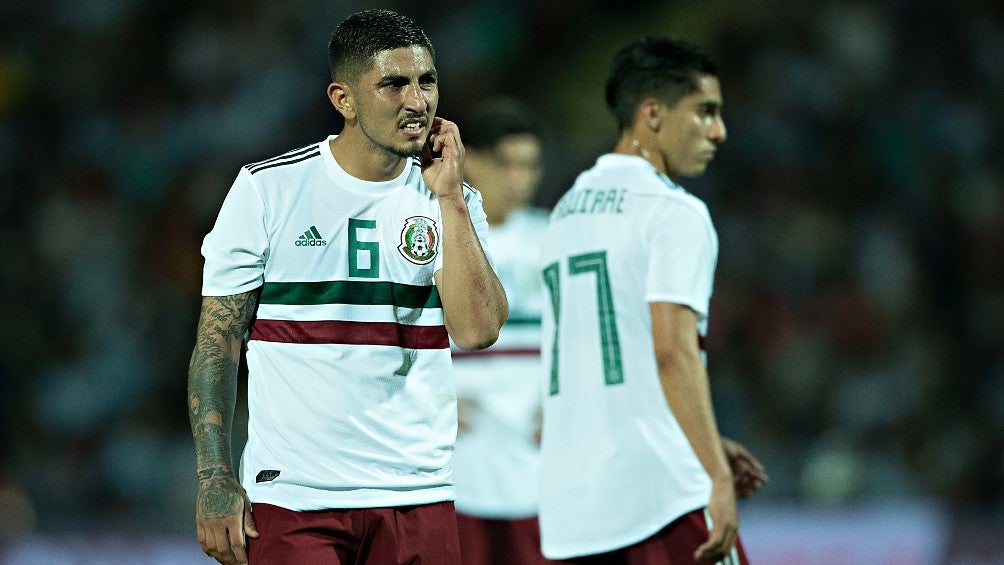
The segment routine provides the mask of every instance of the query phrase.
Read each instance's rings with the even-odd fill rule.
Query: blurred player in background
[[[544,555],[577,563],[647,565],[717,562],[732,565],[747,562],[739,537],[736,498],[756,491],[766,478],[758,462],[737,443],[722,440],[716,424],[702,349],[718,251],[717,236],[705,204],[676,184],[674,179],[702,174],[726,136],[717,70],[704,54],[687,44],[667,39],[643,39],[618,52],[606,88],[606,100],[621,129],[615,148],[582,174],[554,208],[542,241],[541,264],[548,299],[543,318],[545,385],[540,522]]]
[[[479,351],[454,351],[454,368],[458,397],[459,428],[454,458],[454,463],[462,563],[466,565],[543,564],[537,523],[540,404],[540,319],[542,291],[538,265],[539,240],[547,221],[547,212],[529,206],[543,175],[543,146],[540,125],[529,109],[515,99],[500,97],[480,102],[462,123],[466,150],[465,179],[481,193],[489,225],[489,251],[509,301],[509,317],[494,347]]]

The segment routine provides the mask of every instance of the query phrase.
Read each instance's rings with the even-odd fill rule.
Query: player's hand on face
[[[454,123],[436,116],[433,121],[425,148],[422,157],[423,176],[426,183],[437,197],[441,198],[455,196],[463,196],[462,184],[464,179],[464,173],[463,166],[465,150],[461,141],[458,126]]]
[[[216,475],[200,480],[196,511],[197,534],[200,545],[205,553],[225,565],[247,564],[248,560],[246,548],[246,537],[256,538],[258,535],[251,512],[251,506],[244,489],[233,475]]]
[[[712,527],[707,541],[696,549],[694,556],[695,560],[711,562],[719,561],[729,554],[735,545],[738,535],[738,513],[732,484],[715,483],[712,488],[711,498],[707,510],[712,520]]]
[[[769,479],[762,464],[742,445],[733,440],[722,437],[722,444],[734,477],[734,483],[737,497],[746,498],[758,491]]]

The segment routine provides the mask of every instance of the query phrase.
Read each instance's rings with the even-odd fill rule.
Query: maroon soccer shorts
[[[543,557],[540,547],[539,523],[536,517],[517,519],[486,519],[458,513],[457,517],[460,540],[462,565],[542,565],[554,563]]]
[[[433,504],[390,508],[350,509],[299,512],[264,503],[253,504],[253,516],[260,535],[257,539],[248,537],[249,564],[288,565],[318,564],[333,565],[400,565],[417,562],[427,565],[455,565],[461,561],[455,509],[452,501]]]
[[[708,565],[708,563],[695,561],[693,555],[697,548],[707,540],[709,532],[703,508],[691,512],[677,519],[655,534],[636,544],[607,553],[575,558],[560,562],[571,565]],[[748,565],[748,560],[740,540],[737,539],[735,551],[724,559],[716,562],[721,565]]]

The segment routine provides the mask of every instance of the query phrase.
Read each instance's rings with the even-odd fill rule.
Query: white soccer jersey
[[[548,219],[546,213],[539,210],[524,209],[513,212],[503,225],[490,227],[490,249],[496,271],[508,297],[509,318],[502,328],[496,345],[481,351],[454,351],[454,370],[458,395],[469,401],[467,414],[470,430],[458,434],[454,458],[457,510],[468,515],[494,519],[518,519],[536,515],[538,503],[539,446],[535,443],[540,406],[540,316],[542,304],[542,288],[539,270],[539,243]]]
[[[453,499],[451,456],[456,430],[456,410],[449,347],[440,298],[433,284],[433,272],[442,266],[442,221],[438,200],[425,186],[417,160],[410,161],[395,180],[373,183],[351,177],[337,164],[328,146],[330,139],[241,169],[202,248],[205,259],[203,295],[232,295],[261,287],[260,304],[247,341],[249,436],[241,462],[241,479],[251,501],[269,503],[295,510],[412,505]],[[488,233],[479,193],[465,186],[465,199],[480,239]]]
[[[717,238],[705,205],[639,157],[609,154],[600,157],[593,168],[581,174],[553,211],[543,241],[541,263],[549,300],[543,314],[544,414],[540,518],[544,555],[557,559],[606,552],[636,543],[654,534],[677,517],[708,504],[712,484],[667,404],[657,371],[648,302],[666,302],[686,305],[699,314],[699,332],[704,335],[717,255]]]

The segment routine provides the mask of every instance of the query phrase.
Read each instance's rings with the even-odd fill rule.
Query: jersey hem
[[[482,505],[467,503],[458,500],[456,503],[456,509],[458,513],[462,513],[469,516],[488,519],[520,519],[529,518],[537,516],[537,509],[536,505],[532,505],[518,506],[506,508],[500,508],[490,505]]]
[[[707,503],[697,503],[696,507],[687,505],[683,509],[670,514],[669,517],[655,522],[644,529],[640,530],[641,534],[624,535],[598,541],[591,537],[591,544],[587,547],[577,547],[573,548],[571,544],[550,544],[549,547],[542,538],[542,553],[549,559],[558,560],[575,558],[606,553],[628,547],[647,539],[660,531],[677,519],[693,511],[706,508]]]
[[[262,281],[254,281],[249,283],[243,284],[233,288],[211,287],[202,287],[202,297],[220,297],[236,295],[258,289],[262,286]]]
[[[248,488],[248,497],[252,504],[259,503],[271,504],[295,511],[306,511],[340,509],[398,507],[455,501],[453,486],[422,488],[412,490],[391,492],[386,490],[361,488],[342,491],[344,493],[351,493],[351,496],[309,496],[302,494],[304,490],[318,490],[285,485],[281,490],[275,489],[270,492],[256,492]]]

